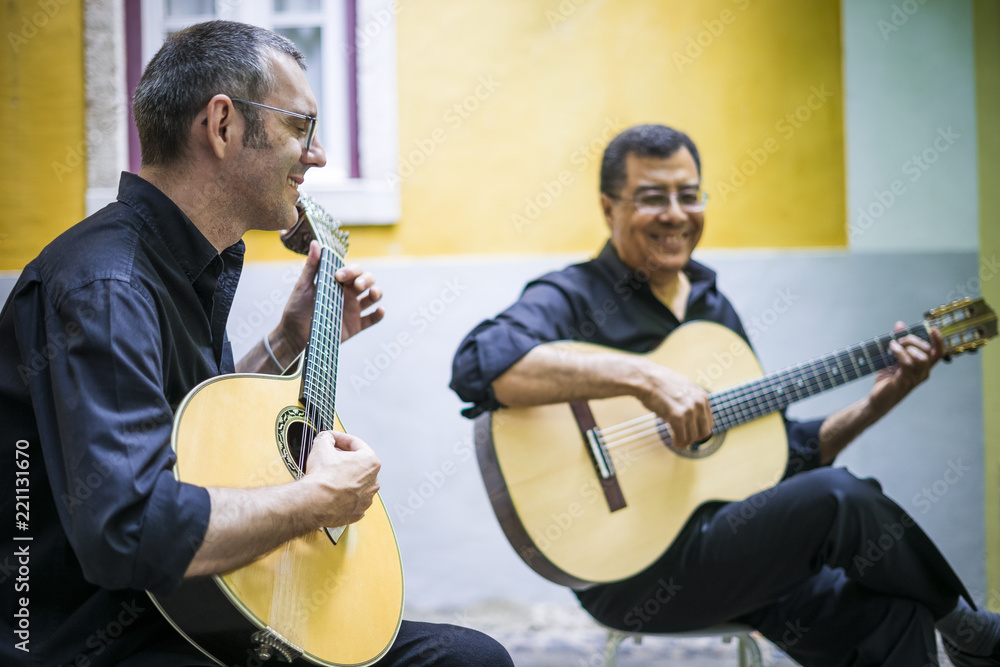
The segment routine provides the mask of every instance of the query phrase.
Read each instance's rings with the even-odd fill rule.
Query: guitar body
[[[508,539],[522,559],[538,573],[556,583],[580,589],[633,576],[653,564],[671,545],[693,512],[705,502],[742,500],[779,482],[787,466],[787,438],[781,414],[783,407],[898,363],[889,343],[911,335],[930,342],[933,328],[939,331],[945,358],[976,350],[998,334],[997,314],[982,299],[966,298],[928,311],[922,322],[765,376],[745,340],[719,324],[697,321],[678,327],[657,349],[646,355],[652,361],[681,374],[705,389],[715,422],[711,439],[682,452],[671,449],[669,430],[636,399],[625,397],[524,408],[505,408],[476,418],[477,457],[492,506]],[[547,345],[573,353],[626,353],[584,343],[558,342]]]
[[[393,643],[400,624],[403,605],[403,573],[395,535],[381,499],[377,494],[364,519],[347,527],[336,543],[322,529],[287,543],[298,570],[290,574],[281,572],[286,547],[282,547],[245,566],[227,574],[185,581],[178,591],[167,597],[151,596],[156,605],[188,640],[223,665],[260,663],[251,634],[270,625],[304,651],[294,664],[338,665],[368,665],[382,656]],[[286,376],[235,374],[209,379],[193,390],[177,410],[172,443],[177,455],[175,474],[180,481],[202,486],[251,488],[292,482],[296,453],[286,454],[299,438],[290,422],[301,421],[301,374]],[[279,606],[279,619],[272,618],[272,597],[280,579],[290,602]]]
[[[577,588],[624,579],[645,570],[666,551],[695,509],[709,500],[737,501],[773,485],[781,479],[787,464],[787,438],[781,414],[774,413],[717,435],[700,447],[702,458],[686,458],[666,446],[656,434],[609,448],[626,507],[612,511],[601,487],[599,474],[569,403],[526,408],[505,408],[478,418],[476,439],[480,466],[494,510],[509,541],[530,567],[553,582]],[[707,322],[691,322],[680,327],[646,357],[682,374],[712,393],[762,376],[761,368],[746,342],[724,326]],[[650,412],[631,396],[588,401],[598,428],[646,416]],[[608,348],[582,343],[549,343],[578,352],[609,352]]]

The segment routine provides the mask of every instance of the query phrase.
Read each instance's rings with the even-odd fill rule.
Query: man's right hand
[[[358,437],[336,431],[323,431],[316,436],[306,464],[306,474],[302,481],[314,484],[321,490],[323,501],[318,509],[321,525],[330,527],[350,524],[360,520],[372,503],[374,495],[380,490],[377,476],[381,466],[379,459],[369,445]]]
[[[693,443],[706,439],[711,435],[713,420],[706,391],[682,375],[648,360],[642,359],[645,381],[637,396],[644,406],[652,411],[670,426],[673,446],[679,449],[689,448]]]
[[[582,401],[628,395],[633,396],[670,426],[674,447],[689,448],[693,443],[710,437],[713,422],[706,392],[685,377],[641,355],[610,351],[577,352],[555,344],[537,345],[492,383],[495,395],[501,404],[511,407],[523,407],[575,401]]]
[[[343,526],[360,520],[371,505],[379,486],[377,478],[381,463],[370,447],[359,438],[341,432],[325,431],[316,436],[306,466],[306,473],[299,481],[250,489],[214,487],[207,488],[211,504],[211,511],[205,536],[185,574],[190,577],[224,573],[245,565],[291,539],[321,528]]]

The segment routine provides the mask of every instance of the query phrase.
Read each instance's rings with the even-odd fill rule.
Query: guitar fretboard
[[[709,400],[714,420],[713,433],[719,433],[771,413],[782,410],[791,404],[896,364],[897,360],[889,347],[890,341],[912,334],[929,341],[929,333],[924,323],[919,323],[900,331],[878,337],[830,354],[765,376],[753,381],[711,394]]]
[[[305,357],[305,361],[302,399],[308,419],[318,431],[332,428],[334,424],[337,370],[344,297],[342,288],[333,276],[344,264],[340,256],[328,247],[324,247],[321,255],[317,279],[317,289],[311,333]]]

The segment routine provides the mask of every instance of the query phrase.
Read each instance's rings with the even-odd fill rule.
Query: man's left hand
[[[277,329],[282,346],[293,357],[300,353],[308,341],[311,329],[316,291],[315,281],[318,272],[321,250],[318,242],[313,241],[310,246],[305,265],[290,294]],[[354,266],[348,266],[336,271],[335,278],[342,286],[344,293],[344,302],[341,337],[343,341],[384,318],[384,310],[380,307],[372,308],[382,297],[382,290],[375,286],[372,274]]]
[[[870,395],[871,404],[883,414],[898,403],[914,388],[929,377],[931,368],[943,355],[943,341],[940,333],[936,328],[930,330],[930,343],[910,334],[898,341],[892,340],[889,346],[896,357],[898,364],[877,372],[875,384]],[[896,332],[905,330],[904,323],[898,321],[895,327]]]
[[[373,307],[382,297],[382,290],[374,285],[375,281],[372,273],[363,271],[359,266],[348,266],[338,270],[335,275],[335,279],[342,285],[344,296],[344,302],[341,341],[346,340],[361,331],[375,324],[383,319],[385,313],[381,306]]]

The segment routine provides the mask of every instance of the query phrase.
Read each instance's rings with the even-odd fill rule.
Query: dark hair
[[[257,102],[263,101],[274,85],[269,57],[274,53],[287,53],[305,70],[304,55],[290,40],[269,30],[237,22],[216,20],[191,26],[169,37],[147,66],[136,89],[133,101],[133,115],[138,132],[143,165],[163,165],[172,163],[181,157],[186,149],[190,124],[213,96],[220,93]],[[240,103],[247,127],[244,144],[254,146],[267,145],[259,108]]]
[[[625,163],[627,155],[631,153],[643,157],[668,158],[683,147],[687,148],[694,160],[700,177],[700,156],[694,143],[685,133],[662,125],[648,124],[635,126],[624,130],[609,143],[604,152],[600,172],[600,192],[613,197],[619,194],[627,179]]]

